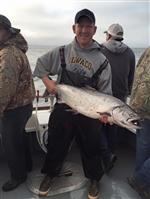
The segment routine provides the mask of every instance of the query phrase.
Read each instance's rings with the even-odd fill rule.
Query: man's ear
[[[95,26],[94,30],[94,34],[95,34],[97,30],[97,26]]]
[[[75,25],[76,24],[72,25],[72,28],[74,34],[75,32]]]

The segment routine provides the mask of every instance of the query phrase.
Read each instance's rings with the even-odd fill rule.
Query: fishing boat
[[[38,103],[40,97],[36,98],[35,105],[32,116],[29,120],[26,127],[26,131],[30,137],[32,151],[33,161],[33,169],[28,175],[27,181],[14,190],[9,192],[4,192],[0,189],[0,199],[39,199],[38,190],[40,183],[43,178],[43,176],[40,171],[43,162],[47,151],[46,147],[47,141],[48,131],[48,120],[54,105],[55,101],[54,97],[50,95],[49,101],[46,106],[39,106]],[[103,176],[100,182],[100,199],[141,199],[138,195],[128,184],[126,178],[132,174],[135,165],[135,140],[136,134],[132,133],[125,129],[121,136],[122,140],[119,145],[118,149],[116,153],[118,158],[113,168],[109,173]],[[46,198],[55,199],[87,199],[87,192],[89,184],[88,180],[84,176],[78,147],[74,141],[71,146],[67,157],[61,172],[59,176],[55,179],[49,192]],[[2,143],[0,137],[0,187],[9,177],[9,172],[3,151]],[[43,100],[48,100],[46,99],[40,99]]]

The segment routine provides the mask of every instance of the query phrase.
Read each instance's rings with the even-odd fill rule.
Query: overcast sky
[[[0,6],[0,13],[8,17],[11,21],[13,26],[17,28],[20,28],[22,33],[28,41],[31,46],[31,44],[42,45],[55,45],[53,46],[62,45],[68,43],[75,37],[72,31],[72,26],[74,22],[74,17],[76,12],[84,8],[88,8],[94,12],[96,17],[96,24],[98,28],[96,34],[94,38],[101,43],[105,40],[105,35],[103,32],[107,29],[110,24],[114,23],[118,23],[122,25],[124,29],[124,42],[132,47],[146,47],[150,46],[150,0],[143,1],[137,0],[116,1],[88,0],[73,0],[75,1],[67,0],[23,0],[25,1],[17,0],[4,0]]]

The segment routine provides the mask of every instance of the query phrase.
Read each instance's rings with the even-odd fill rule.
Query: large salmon
[[[59,101],[68,105],[69,106],[75,111],[88,117],[95,119],[101,119],[103,115],[107,115],[108,116],[108,120],[110,123],[114,123],[120,126],[124,127],[133,132],[137,129],[141,127],[138,126],[138,120],[139,122],[140,118],[137,113],[134,112],[128,105],[117,98],[114,97],[106,94],[103,94],[93,89],[85,88],[78,88],[71,86],[63,84],[58,84],[57,86],[57,90]]]

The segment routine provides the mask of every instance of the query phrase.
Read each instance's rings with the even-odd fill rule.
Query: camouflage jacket
[[[131,107],[141,115],[142,117],[150,119],[150,48],[148,48],[143,54],[140,59],[138,63],[135,75],[133,86],[130,103]]]
[[[2,117],[4,111],[26,105],[32,102],[35,96],[35,90],[33,82],[32,75],[29,63],[26,54],[25,54],[28,48],[27,42],[25,40],[21,34],[17,34],[10,38],[5,42],[2,44],[0,44],[0,117]]]

